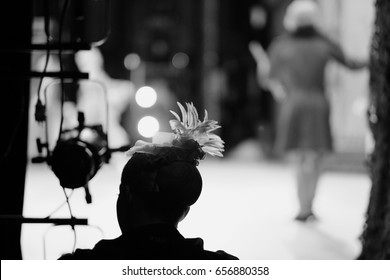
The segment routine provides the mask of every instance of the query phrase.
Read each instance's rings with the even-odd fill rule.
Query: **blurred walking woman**
[[[332,151],[332,138],[329,119],[330,115],[329,103],[325,95],[324,81],[326,64],[331,60],[335,60],[351,69],[359,69],[364,67],[368,64],[347,57],[339,46],[331,41],[318,31],[317,24],[319,17],[319,9],[315,2],[308,0],[295,0],[287,8],[284,20],[284,24],[287,34],[277,37],[270,45],[267,56],[264,50],[257,44],[251,43],[249,47],[258,64],[258,75],[262,83],[266,83],[280,103],[280,109],[278,117],[277,139],[275,144],[275,148],[279,154],[289,152],[295,152],[297,163],[297,190],[299,209],[295,220],[304,221],[315,217],[312,208],[317,186],[317,182],[320,175],[320,161],[324,154]]]

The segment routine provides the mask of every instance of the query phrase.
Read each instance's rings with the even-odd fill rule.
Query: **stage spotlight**
[[[138,126],[137,126],[139,134],[143,136],[143,137],[150,138],[154,136],[159,130],[159,125],[160,127],[158,120],[154,117],[150,116],[146,116],[142,118],[141,118],[139,122],[138,121]]]
[[[143,108],[149,108],[153,106],[156,103],[157,99],[157,94],[155,90],[151,87],[147,86],[142,86],[144,87],[139,88],[136,93],[135,95],[135,99],[138,105]]]
[[[70,189],[85,188],[87,203],[91,203],[92,199],[88,188],[89,182],[96,174],[104,163],[109,163],[112,153],[117,152],[123,152],[129,149],[129,145],[112,148],[108,145],[108,107],[107,94],[105,88],[100,83],[92,81],[80,81],[76,84],[72,81],[61,82],[56,80],[51,83],[45,88],[44,95],[45,104],[50,105],[44,107],[51,109],[50,114],[51,118],[44,120],[45,126],[45,133],[46,143],[37,138],[37,145],[39,156],[32,158],[32,162],[36,163],[47,162],[50,167],[59,180],[60,185],[64,188]],[[72,94],[77,96],[77,103],[71,106],[72,110],[66,110],[66,102],[61,103],[60,111],[51,103],[47,103],[47,99],[48,94],[54,94],[61,90],[68,96]],[[59,134],[56,141],[55,136],[51,134],[59,128]],[[47,155],[42,155],[45,149]],[[60,117],[60,121],[57,121],[57,117]]]
[[[81,187],[85,187],[94,176],[103,164],[103,163],[108,162],[109,156],[109,150],[107,144],[107,135],[103,130],[101,125],[93,126],[85,126],[81,120],[84,116],[80,112],[79,126],[73,129],[63,131],[61,137],[58,141],[56,146],[53,151],[49,163],[53,171],[58,178],[62,187],[66,188],[75,189]]]

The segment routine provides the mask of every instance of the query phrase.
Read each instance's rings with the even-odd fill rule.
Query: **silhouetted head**
[[[200,196],[202,188],[202,178],[196,166],[198,162],[191,157],[188,157],[188,151],[181,148],[173,147],[160,147],[156,154],[144,153],[134,153],[123,169],[121,179],[120,192],[117,203],[117,212],[119,225],[123,231],[135,226],[150,223],[168,223],[176,226],[187,214],[190,206],[194,204]]]
[[[310,0],[295,0],[287,7],[283,22],[285,29],[289,32],[293,32],[298,31],[296,30],[300,28],[313,27],[318,27],[320,18],[320,14],[318,5],[314,1]]]
[[[222,157],[224,149],[224,141],[217,135],[213,131],[219,128],[217,121],[208,119],[208,115],[206,110],[203,122],[199,118],[199,114],[192,103],[186,103],[187,111],[182,104],[178,103],[183,118],[176,113],[171,111],[175,118],[169,121],[173,133],[163,133],[154,138],[153,144],[138,139],[133,147],[128,150],[126,154],[131,157],[125,166],[122,172],[119,197],[117,203],[117,216],[122,232],[137,226],[156,223],[166,223],[176,226],[187,214],[191,205],[195,203],[201,194],[202,186],[202,179],[197,167],[199,160],[203,160],[206,154]]]

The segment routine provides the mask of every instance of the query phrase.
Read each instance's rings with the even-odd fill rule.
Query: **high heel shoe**
[[[313,213],[309,212],[311,213],[303,214],[298,214],[295,218],[296,221],[302,222],[306,222],[310,220],[316,220],[316,216]]]

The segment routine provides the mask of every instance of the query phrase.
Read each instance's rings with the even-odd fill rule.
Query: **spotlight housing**
[[[80,122],[79,126],[73,129],[64,131],[63,132],[52,153],[49,164],[50,164],[53,171],[58,178],[62,187],[66,188],[75,189],[81,187],[85,187],[91,179],[95,176],[97,172],[104,163],[108,162],[110,154],[107,143],[107,135],[103,130],[101,125],[84,127]]]

